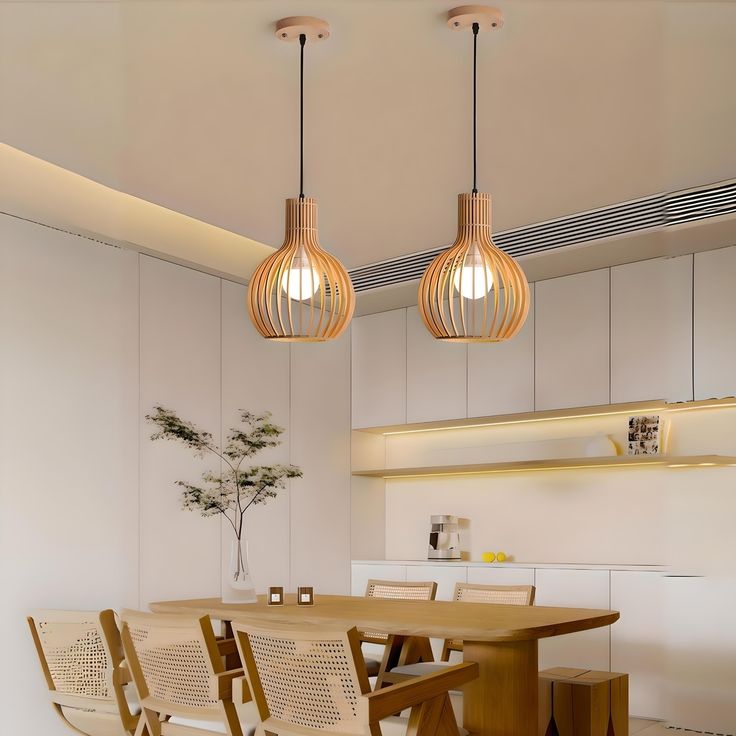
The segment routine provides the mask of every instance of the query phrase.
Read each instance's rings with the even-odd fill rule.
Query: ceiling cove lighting
[[[304,49],[307,40],[314,43],[330,36],[330,24],[317,18],[296,16],[279,20],[276,25],[276,38],[286,41],[298,41],[300,46],[300,191],[299,197],[286,199],[286,231],[283,245],[257,268],[249,284],[247,301],[251,320],[260,334],[269,340],[289,342],[320,342],[336,338],[344,332],[352,317],[355,305],[355,293],[347,271],[338,260],[320,247],[317,229],[317,202],[304,194]]]
[[[479,30],[498,30],[503,24],[503,16],[498,9],[476,5],[467,5],[448,11],[448,26],[454,30],[473,30],[473,192],[460,194],[458,198],[458,234],[453,245],[434,259],[420,280],[418,300],[420,313],[427,329],[437,339],[454,342],[500,342],[514,337],[523,327],[530,305],[530,293],[526,277],[517,262],[493,243],[491,235],[491,195],[477,191],[477,41]]]

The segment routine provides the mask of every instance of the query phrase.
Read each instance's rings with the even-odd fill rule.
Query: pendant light
[[[247,301],[252,322],[262,337],[276,341],[299,342],[320,342],[336,338],[345,330],[353,314],[355,303],[355,293],[347,271],[338,260],[320,247],[317,230],[317,203],[312,197],[305,197],[303,184],[304,160],[304,50],[307,40],[314,42],[328,38],[331,30],[326,22],[317,18],[297,16],[283,19],[276,23],[276,37],[285,41],[298,41],[300,46],[300,190],[299,197],[286,199],[286,229],[283,245],[257,268],[249,284]]]
[[[497,29],[503,25],[503,16],[498,9],[477,5],[457,7],[448,13],[448,26],[455,30],[473,30],[473,192],[458,195],[458,234],[453,245],[434,259],[425,272],[419,286],[419,309],[426,328],[436,339],[459,342],[499,342],[512,338],[521,330],[529,311],[530,293],[526,277],[517,262],[493,243],[491,235],[491,195],[477,191],[477,104],[477,40],[479,31]]]

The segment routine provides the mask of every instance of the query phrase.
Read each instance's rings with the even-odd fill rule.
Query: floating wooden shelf
[[[500,473],[607,468],[636,467],[660,467],[673,468],[696,467],[736,467],[736,456],[704,455],[692,456],[640,455],[638,456],[619,456],[531,460],[510,462],[399,468],[395,468],[353,471],[353,476],[384,478],[405,478],[431,476],[480,475]]]
[[[385,435],[425,432],[537,422],[627,414],[633,415],[657,412],[668,414],[675,412],[732,407],[736,407],[736,396],[726,398],[674,403],[670,403],[660,400],[591,406],[522,413],[416,423],[359,428],[354,431]]]

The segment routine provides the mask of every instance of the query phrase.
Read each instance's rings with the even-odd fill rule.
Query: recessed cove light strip
[[[652,229],[659,229],[736,213],[736,179],[681,191],[658,194],[568,216],[500,232],[494,233],[493,238],[495,244],[509,255],[517,257],[541,253],[589,241],[636,233]],[[418,280],[436,256],[446,250],[446,245],[432,249],[351,269],[349,273],[356,291],[363,291]]]

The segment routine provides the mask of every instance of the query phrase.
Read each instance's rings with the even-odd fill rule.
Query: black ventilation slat
[[[652,195],[644,198],[497,233],[493,237],[495,243],[504,251],[515,257],[541,253],[589,241],[665,227],[736,213],[736,180],[678,192]],[[417,280],[435,257],[449,247],[449,243],[432,249],[359,267],[349,272],[356,291],[362,291]]]

